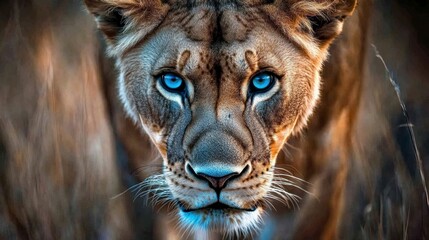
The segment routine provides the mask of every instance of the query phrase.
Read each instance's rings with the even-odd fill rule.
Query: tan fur
[[[80,28],[93,25],[89,18],[82,15],[80,10],[67,3],[56,7],[57,17],[50,15],[51,2],[45,1],[9,2],[1,2],[0,13],[7,18],[1,21],[0,70],[0,148],[0,239],[74,239],[97,238],[102,234],[110,234],[114,238],[127,238],[129,230],[124,200],[109,201],[120,189],[113,148],[113,134],[107,117],[106,104],[102,89],[98,67],[96,38],[90,28]],[[78,41],[66,34],[73,32]],[[70,17],[63,20],[64,14]]]

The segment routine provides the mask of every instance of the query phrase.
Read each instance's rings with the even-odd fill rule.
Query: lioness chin
[[[357,0],[318,1],[304,0],[195,0],[191,1],[85,0],[88,9],[95,16],[99,28],[105,35],[110,55],[115,57],[119,74],[119,94],[128,115],[145,130],[162,155],[164,167],[163,173],[155,182],[161,185],[158,192],[176,205],[181,226],[195,231],[214,229],[226,233],[246,233],[256,229],[262,213],[272,200],[294,201],[296,196],[281,187],[294,185],[294,177],[275,172],[276,158],[288,138],[302,129],[311,115],[318,101],[321,82],[320,72],[331,42],[341,32],[344,19],[353,13]]]

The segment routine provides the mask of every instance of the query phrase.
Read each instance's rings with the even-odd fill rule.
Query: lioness
[[[341,218],[342,194],[347,168],[345,162],[351,131],[356,113],[344,110],[358,106],[364,47],[366,20],[362,13],[357,16],[347,35],[335,48],[333,59],[338,61],[329,65],[326,79],[322,81],[320,73],[331,43],[341,32],[345,19],[352,14],[357,5],[357,0],[191,0],[187,1],[109,0],[85,0],[86,5],[95,18],[108,44],[108,53],[115,58],[118,71],[119,96],[129,117],[148,134],[162,156],[164,166],[162,174],[151,178],[146,184],[156,184],[158,196],[175,205],[180,225],[195,232],[217,231],[226,234],[245,234],[258,228],[264,211],[276,200],[292,203],[303,195],[302,182],[295,176],[276,167],[276,160],[285,143],[303,130],[315,110],[320,98],[322,82],[326,81],[319,112],[309,126],[310,138],[300,144],[305,153],[297,156],[294,164],[304,179],[309,180],[319,171],[309,198],[306,202],[296,223],[296,238],[318,237],[328,239],[338,236],[335,228]],[[324,206],[318,219],[311,220],[319,226],[308,230],[304,223],[316,206]],[[354,47],[357,52],[351,60],[340,58],[348,55],[343,53],[349,43],[356,43]],[[335,138],[326,138],[326,132],[334,132]],[[324,193],[321,184],[329,182]],[[329,93],[330,88],[343,90]],[[366,8],[369,1],[361,1]]]

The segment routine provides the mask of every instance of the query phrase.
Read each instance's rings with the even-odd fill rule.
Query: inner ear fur
[[[130,34],[136,35],[136,32],[143,32],[147,33],[149,32],[162,21],[168,11],[169,7],[160,0],[84,0],[86,6],[90,13],[93,14],[97,22],[97,26],[104,34],[108,43],[113,47],[116,45],[120,44],[121,39],[126,38]]]
[[[312,33],[315,39],[317,39],[321,44],[328,42],[337,36],[341,32],[344,19],[352,14],[357,4],[357,0],[278,0],[278,4],[282,5],[282,8],[287,10],[291,17],[294,25],[298,28]]]

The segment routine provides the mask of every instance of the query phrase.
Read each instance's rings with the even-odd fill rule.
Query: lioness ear
[[[283,5],[282,8],[287,10],[290,15],[292,20],[295,25],[303,30],[310,31],[320,44],[328,43],[341,33],[344,19],[352,14],[357,4],[357,0],[277,0],[278,4]]]
[[[114,55],[119,53],[123,50],[139,40],[155,28],[162,20],[168,11],[169,7],[167,4],[163,4],[160,0],[84,0],[85,3],[88,9],[94,16],[97,22],[97,26],[104,34],[109,45],[110,53]]]

